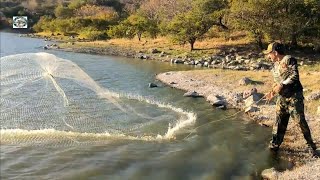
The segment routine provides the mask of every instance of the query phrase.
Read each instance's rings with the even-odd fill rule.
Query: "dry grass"
[[[320,160],[315,160],[317,161],[307,163],[306,166],[299,167],[294,170],[294,172],[290,171],[286,171],[282,173],[278,176],[278,179],[286,179],[295,180],[308,179],[312,180],[311,179],[317,180],[315,179],[320,179],[320,174],[318,171],[320,168]]]
[[[143,38],[140,42],[137,38],[131,39],[113,39],[105,41],[80,42],[76,42],[71,48],[91,47],[98,48],[113,47],[117,47],[126,49],[130,49],[132,51],[136,51],[148,52],[149,49],[155,48],[160,51],[163,51],[171,55],[187,55],[191,57],[201,57],[205,55],[211,55],[217,53],[223,49],[227,49],[233,47],[239,47],[237,46],[243,47],[252,48],[252,46],[247,46],[253,42],[248,38],[244,36],[240,36],[236,33],[230,36],[230,40],[226,41],[225,38],[214,38],[208,39],[201,41],[197,41],[194,46],[195,50],[191,52],[190,50],[190,46],[188,43],[184,44],[180,44],[172,42],[169,38],[165,37],[159,37],[155,39]],[[67,44],[63,44],[61,47],[67,48],[72,45]]]

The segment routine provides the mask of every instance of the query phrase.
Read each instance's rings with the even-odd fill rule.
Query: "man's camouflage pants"
[[[300,93],[296,93],[293,97],[287,98],[280,96],[278,98],[276,104],[276,121],[273,127],[272,136],[272,140],[271,142],[273,146],[280,146],[283,141],[283,140],[287,127],[290,116],[296,121],[299,123],[301,129],[305,139],[309,145],[313,148],[315,148],[315,145],[312,139],[309,127],[306,121],[304,111],[304,104],[303,99],[304,101],[303,92],[298,92]]]

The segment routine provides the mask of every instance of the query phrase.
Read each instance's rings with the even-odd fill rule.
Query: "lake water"
[[[48,57],[70,61],[68,66],[80,69],[63,72],[76,79],[86,77],[81,83],[73,85],[70,79],[66,81],[64,76],[42,79],[44,83],[32,83],[29,88],[16,88],[17,93],[13,94],[1,87],[1,169],[0,173],[1,179],[259,179],[261,170],[274,166],[275,162],[267,149],[267,144],[271,135],[271,130],[245,120],[246,116],[241,114],[236,117],[218,121],[235,113],[236,109],[224,111],[215,109],[202,98],[187,98],[182,96],[184,92],[166,86],[155,80],[155,74],[169,71],[192,70],[191,66],[180,65],[109,56],[101,56],[50,50],[36,58]],[[20,37],[16,34],[1,33],[1,73],[6,70],[3,62],[12,59],[18,59],[22,64],[26,58],[32,61],[36,53],[43,52],[42,47],[51,43],[38,39]],[[59,88],[50,87],[55,82],[65,90],[64,94],[69,101],[67,107],[61,93],[57,94]],[[120,97],[114,96],[115,102],[108,98],[101,98],[95,94],[100,93],[108,95],[114,93]],[[38,104],[45,105],[46,109],[39,111],[32,111],[38,108]],[[148,88],[150,82],[158,84],[159,88]],[[78,84],[94,87],[79,90]],[[213,121],[217,122],[206,125],[194,130],[198,126]],[[12,86],[19,86],[19,83],[13,82]],[[11,107],[10,102],[14,101],[16,105]],[[72,109],[71,105],[75,106],[79,109]],[[57,95],[51,97],[52,92]],[[19,63],[13,67],[19,67]]]

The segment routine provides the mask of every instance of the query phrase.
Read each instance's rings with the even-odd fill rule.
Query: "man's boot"
[[[319,158],[319,155],[320,157],[318,150],[317,152],[317,148],[315,144],[316,143],[311,143],[310,146],[312,149],[313,158],[314,157]]]
[[[279,149],[279,145],[278,145],[274,143],[270,143],[269,145],[269,149],[273,151],[273,152],[277,152]]]

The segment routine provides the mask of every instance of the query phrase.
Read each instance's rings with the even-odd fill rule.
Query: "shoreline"
[[[228,102],[226,103],[233,108],[239,109],[239,111],[244,111],[245,100],[235,101],[235,97],[239,94],[239,90],[231,85],[230,82],[226,82],[227,86],[222,86],[218,83],[213,83],[219,81],[219,76],[216,75],[217,71],[207,70],[199,70],[195,71],[183,71],[162,73],[157,75],[156,78],[168,86],[189,92],[196,92],[204,97],[208,101],[210,101],[210,95],[221,97]],[[292,174],[300,175],[298,179],[303,178],[312,179],[316,176],[310,176],[314,172],[320,172],[320,159],[314,159],[308,151],[308,147],[304,142],[301,131],[294,121],[291,119],[289,122],[288,129],[286,133],[285,139],[279,151],[279,157],[287,160],[292,163],[293,168],[299,168],[297,169],[287,169],[290,171],[278,172],[274,168],[263,177],[271,177],[268,179],[278,179],[272,176],[276,174],[278,178],[296,177]],[[258,110],[256,111],[246,113],[249,121],[253,121],[263,126],[271,127],[275,119],[275,104],[269,105],[261,102],[257,104]],[[320,140],[319,133],[314,133],[320,125],[319,116],[315,116],[305,113],[314,139],[317,143]],[[199,75],[199,71],[207,71],[203,75]],[[306,169],[311,173],[306,175],[305,173]],[[210,82],[209,78],[215,78],[215,80]],[[250,90],[250,85],[246,85]],[[239,75],[239,80],[242,75]],[[261,88],[258,85],[257,88]]]
[[[195,91],[204,96],[207,100],[210,94],[218,96],[222,96],[228,106],[242,110],[243,110],[243,99],[238,102],[234,99],[239,93],[239,89],[234,88],[234,82],[221,82],[226,85],[223,85],[214,82],[222,81],[226,78],[219,79],[219,74],[224,71],[233,71],[238,74],[240,73],[245,74],[248,72],[253,78],[257,72],[264,73],[264,76],[271,76],[270,72],[267,72],[263,70],[257,71],[242,71],[228,70],[224,68],[219,69],[213,68],[208,68],[208,69],[189,71],[168,72],[156,75],[156,78],[168,86],[186,91]],[[271,172],[263,177],[271,177],[268,179],[273,179],[272,175],[276,174],[276,178],[284,178],[288,177],[300,179],[301,178],[313,179],[312,172],[320,172],[320,160],[311,157],[299,128],[292,120],[290,120],[284,142],[280,150],[279,155],[280,157],[289,161],[294,165],[293,169],[289,169],[283,172],[279,172],[273,169]],[[147,60],[152,60],[175,63],[168,59],[168,57],[160,58],[139,58],[134,51],[112,48],[108,48],[104,49],[100,48],[62,48],[63,51],[84,53],[104,55],[110,55],[127,57],[132,58],[137,58]],[[257,105],[259,110],[247,113],[248,121],[253,121],[263,126],[271,127],[275,118],[274,105],[268,105],[261,102]],[[320,127],[319,116],[306,113],[306,115],[313,137],[316,142],[320,142],[320,131],[315,135],[316,127]],[[245,85],[240,88],[242,92],[247,91],[253,88],[257,88],[259,93],[266,93],[265,89],[260,90],[262,86],[271,86],[270,82],[259,84],[259,79],[257,84]],[[208,73],[198,77],[194,75],[204,71],[208,71]],[[237,76],[236,82],[240,80],[242,76]],[[215,81],[205,81],[208,79],[215,79]],[[306,168],[310,173],[305,174]],[[213,73],[209,71],[216,71]],[[316,77],[319,74],[315,74]],[[257,80],[254,77],[253,80]]]
[[[59,48],[49,48],[49,50],[60,50],[69,52],[86,53],[91,54],[106,55],[121,56],[131,58],[136,58],[144,60],[154,60],[158,61],[185,64],[204,67],[208,67],[208,69],[193,71],[184,71],[170,72],[159,74],[156,78],[171,87],[180,89],[186,91],[195,91],[207,98],[212,94],[223,98],[227,105],[239,109],[243,109],[243,99],[238,102],[239,92],[243,92],[248,91],[253,88],[257,88],[258,92],[263,94],[267,92],[262,86],[271,86],[270,82],[263,83],[265,81],[255,77],[255,73],[264,73],[263,76],[271,76],[270,72],[265,72],[264,68],[257,66],[251,70],[245,71],[242,69],[234,69],[235,65],[229,63],[235,60],[246,64],[243,59],[232,55],[230,57],[231,61],[219,61],[220,55],[207,59],[204,57],[197,60],[186,57],[164,54],[160,52],[155,53],[142,51],[135,51],[129,48],[121,47],[81,47],[73,46],[75,43],[69,42],[67,47]],[[310,179],[313,172],[320,172],[320,160],[313,159],[307,151],[307,145],[305,145],[304,140],[299,128],[290,120],[284,142],[280,149],[280,154],[281,158],[289,159],[295,165],[293,170],[287,171],[281,173],[274,171],[270,173],[277,174],[277,177],[282,178],[289,176],[297,179],[304,178]],[[257,106],[259,110],[249,113],[248,120],[253,121],[261,125],[269,127],[272,125],[274,118],[274,105],[267,105],[260,102]],[[319,115],[311,115],[308,113],[306,114],[313,138],[316,142],[320,142],[320,131],[315,127],[320,127],[320,119]],[[241,86],[241,89],[234,89],[235,85],[241,77],[239,74],[245,74],[247,73],[251,74],[251,79],[258,83]],[[220,73],[233,71],[237,75],[230,77],[221,77]],[[305,169],[308,169],[310,173],[305,176]],[[204,65],[210,60],[211,64]],[[201,74],[204,70],[208,73]],[[298,178],[293,174],[299,174]],[[195,64],[196,60],[200,64]],[[313,76],[317,77],[318,73]]]

